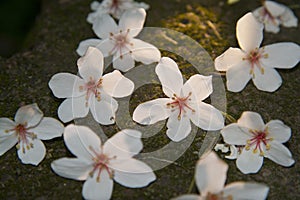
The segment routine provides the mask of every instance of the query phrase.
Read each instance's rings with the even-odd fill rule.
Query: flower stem
[[[191,193],[195,183],[195,179],[193,176],[193,178],[188,189],[187,195],[188,194],[190,194]]]
[[[225,117],[229,122],[234,123],[237,121],[234,117],[229,114],[225,112],[221,112],[223,111],[220,112],[224,115],[222,116],[226,116]]]

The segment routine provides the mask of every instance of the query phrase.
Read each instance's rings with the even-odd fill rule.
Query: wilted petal
[[[114,33],[118,31],[117,29],[118,29],[117,25],[113,18],[110,15],[106,14],[101,14],[103,15],[98,15],[96,19],[94,20],[93,25],[93,30],[98,37],[104,39],[109,38],[111,33]]]
[[[231,199],[245,199],[245,198],[249,200],[263,200],[267,198],[269,187],[263,184],[253,183],[237,182],[236,182],[226,185],[223,191],[224,192],[224,196],[229,196],[230,194],[233,198]]]
[[[13,147],[13,146],[17,144],[18,140],[18,139],[16,134],[12,134],[12,135],[5,136],[1,136],[0,139],[0,156],[1,156]]]
[[[146,164],[136,159],[130,158],[131,159],[121,160],[116,160],[118,161],[112,163],[112,167],[115,171],[114,178],[115,181],[124,186],[131,188],[137,188],[144,187],[148,185],[155,180],[156,180],[156,177],[151,168]]]
[[[279,27],[280,23],[278,19],[273,19],[275,20],[267,21],[265,24],[265,31],[273,33],[277,33],[281,30],[280,29]]]
[[[240,118],[237,123],[238,123],[239,126],[254,130],[264,130],[265,126],[264,122],[260,115],[258,113],[249,111],[244,111],[246,112],[243,112]]]
[[[182,75],[175,61],[174,61],[170,58],[166,57],[162,57],[160,61],[156,67],[155,71],[162,85],[163,90],[165,94],[169,97],[171,97],[175,94],[179,95],[182,87],[183,87],[183,80]]]
[[[125,72],[131,69],[135,66],[135,62],[131,54],[131,53],[128,52],[122,55],[123,56],[118,55],[118,53],[114,55],[113,60],[113,66],[114,68],[122,71],[123,72]]]
[[[266,9],[270,12],[273,17],[277,17],[281,15],[285,12],[286,7],[281,4],[277,3],[273,1],[265,1],[265,3],[264,4]]]
[[[102,42],[101,41],[100,39],[86,39],[88,40],[84,40],[80,42],[78,48],[76,50],[77,54],[81,56],[85,55],[88,48],[88,47],[92,46],[90,47],[95,47]]]
[[[224,187],[227,175],[228,166],[224,161],[219,158],[218,157],[216,153],[212,151],[212,152],[203,155],[197,163],[196,167],[195,178],[196,184],[201,194],[201,196],[205,196],[208,192],[213,193],[215,194],[221,192]]]
[[[265,157],[268,158],[278,164],[283,166],[288,167],[294,164],[295,162],[295,161],[292,157],[292,155],[288,148],[287,148],[282,144],[278,142],[276,140],[274,141],[269,142],[270,146],[270,149],[266,151],[265,152]]]
[[[132,55],[134,59],[135,60],[141,62],[145,64],[150,64],[154,62],[159,62],[161,55],[160,51],[154,46],[141,40],[137,39],[132,39],[131,42],[133,44],[132,51]]]
[[[227,70],[226,76],[227,82],[227,89],[230,91],[235,92],[239,92],[243,90],[251,78],[250,70],[251,68],[250,64],[246,61],[243,61],[231,67]]]
[[[278,120],[272,120],[266,124],[267,130],[269,134],[268,133],[268,137],[272,138],[278,142],[283,143],[287,142],[290,139],[291,135],[291,128],[285,125],[282,121]]]
[[[257,68],[254,68],[254,73],[255,75],[252,80],[253,80],[254,85],[260,90],[269,92],[273,92],[275,91],[281,86],[282,82],[281,76],[279,74],[275,69],[266,67],[265,69],[264,67],[264,73],[261,73],[261,70]]]
[[[35,103],[33,104],[32,104],[20,107],[15,115],[15,122],[18,124],[26,125],[27,129],[29,127],[32,127],[38,124],[41,120],[43,116],[43,114],[36,103]]]
[[[214,62],[215,68],[216,70],[221,71],[226,71],[233,66],[237,65],[238,64],[242,61],[245,56],[245,52],[238,48],[233,48],[231,47],[228,49],[222,54],[216,58]]]
[[[134,110],[133,115],[133,120],[141,124],[146,125],[153,124],[157,122],[165,119],[170,116],[170,110],[166,105],[172,101],[168,98],[159,98],[157,99],[145,102],[141,104]]]
[[[59,98],[63,98],[76,97],[80,96],[84,94],[84,91],[80,91],[79,87],[84,85],[85,84],[84,80],[75,75],[68,73],[59,73],[52,76],[48,84],[54,95]]]
[[[81,118],[86,116],[88,114],[89,108],[90,107],[86,106],[86,100],[85,96],[80,96],[82,97],[73,98],[69,98],[63,101],[60,105],[58,109],[58,115],[59,119],[65,123],[77,118]]]
[[[83,185],[82,194],[85,199],[93,199],[109,200],[111,197],[113,189],[113,181],[106,170],[102,170],[102,171],[99,178],[100,178],[98,182],[96,174],[92,175],[94,176],[92,177],[87,178],[87,179]]]
[[[247,140],[251,138],[251,134],[249,132],[248,128],[241,127],[236,123],[232,123],[223,128],[221,131],[222,136],[225,142],[229,144],[236,145],[246,145],[247,141]]]
[[[263,24],[259,23],[255,18],[252,13],[248,13],[238,20],[236,28],[236,34],[239,45],[241,49],[247,52],[249,52],[253,50],[254,49],[259,47],[262,41],[263,37]]]
[[[51,167],[54,172],[60,176],[67,178],[78,180],[86,180],[88,177],[90,172],[92,171],[93,167],[90,163],[85,162],[76,158],[63,158],[56,160],[51,163]]]
[[[77,60],[77,62],[79,73],[83,79],[87,82],[91,80],[92,78],[94,81],[98,81],[102,75],[103,71],[103,56],[101,52],[97,48],[93,47],[89,47],[85,55]]]
[[[257,153],[253,153],[253,149],[251,147],[249,150],[243,149],[241,154],[237,157],[236,163],[237,167],[242,173],[246,174],[253,173],[257,173],[260,169],[262,167],[263,161],[263,156],[260,156],[258,152]]]
[[[193,99],[194,96],[194,100],[197,101],[201,101],[205,99],[213,92],[212,81],[212,76],[205,76],[197,74],[190,77],[189,80],[187,80],[182,89],[184,94],[185,95],[189,95],[189,93],[190,91]]]
[[[142,29],[145,21],[146,15],[146,13],[144,9],[140,8],[138,9],[132,9],[124,12],[120,19],[119,24],[120,31],[121,30],[127,31],[128,29],[130,30],[128,34],[130,37],[134,37],[138,35]]]
[[[53,138],[62,136],[63,130],[64,132],[64,127],[62,123],[61,123],[57,120],[53,118],[48,117],[44,117],[38,125],[38,126],[35,127],[31,129],[28,130],[31,132],[32,132],[38,136],[36,137],[42,140],[48,140]]]
[[[261,61],[263,65],[271,68],[281,68],[288,69],[292,68],[297,65],[300,59],[300,46],[294,43],[290,42],[281,42],[263,47],[264,51],[267,55],[267,58],[261,59]]]
[[[132,93],[134,89],[134,83],[129,79],[122,75],[118,70],[114,70],[113,72],[106,74],[102,77],[102,86],[103,90],[109,95],[118,98],[124,97],[129,95],[132,94]]]
[[[298,20],[297,18],[292,11],[292,10],[287,7],[286,8],[286,9],[284,13],[280,16],[281,21],[283,25],[283,26],[288,27],[297,27],[298,25]]]
[[[113,156],[113,155],[117,157],[117,159],[127,158],[131,158],[133,156],[137,154],[142,150],[143,146],[141,139],[142,134],[138,131],[129,129],[124,129],[116,134],[106,141],[103,147],[104,154],[110,155]]]
[[[44,145],[41,140],[37,139],[32,139],[28,137],[27,136],[28,144],[24,143],[25,142],[21,140],[19,144],[20,145],[20,149],[17,151],[18,155],[18,156],[22,162],[22,163],[27,164],[37,165],[42,161],[45,156],[46,152],[46,149]],[[32,147],[28,148],[26,146],[30,144],[32,144]]]
[[[191,131],[191,127],[190,120],[187,116],[181,116],[179,120],[178,116],[178,112],[176,111],[174,111],[170,116],[167,123],[167,127],[168,129],[166,133],[167,135],[172,141],[177,142],[181,141],[189,135]]]
[[[9,134],[11,134],[6,131],[11,130],[15,128],[16,124],[16,123],[8,118],[0,118],[0,138],[3,137],[5,137],[9,135]]]

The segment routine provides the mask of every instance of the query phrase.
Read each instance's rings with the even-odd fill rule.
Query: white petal
[[[64,137],[64,141],[67,147],[72,153],[72,154],[76,156],[80,159],[88,163],[92,163],[92,156],[95,156],[91,150],[92,147],[96,152],[101,152],[101,141],[99,137],[90,129],[88,127],[82,126],[76,126],[71,124],[66,127],[63,135]]]
[[[98,13],[96,12],[93,12],[89,13],[86,19],[88,23],[93,24],[94,23],[96,18],[98,17]]]
[[[0,139],[0,156],[1,156],[9,150],[14,146],[17,144],[18,140],[17,136],[16,134],[12,134],[12,135],[5,136],[1,136]]]
[[[201,194],[202,195],[206,195],[208,192],[213,193],[219,193],[224,187],[227,175],[228,165],[222,160],[218,157],[216,153],[212,151],[212,152],[203,155],[197,163],[196,167],[195,178],[196,184]]]
[[[160,61],[156,67],[155,71],[162,85],[164,93],[169,97],[171,97],[175,94],[179,95],[182,87],[183,87],[183,80],[182,75],[175,61],[174,61],[170,58],[166,57],[162,57]]]
[[[97,1],[93,1],[90,5],[91,10],[96,11],[100,5],[101,4]]]
[[[188,115],[194,124],[199,127],[205,130],[209,130],[210,131],[214,130],[218,130],[224,127],[224,119],[221,113],[221,112],[211,105],[203,102],[199,102],[195,108],[194,106],[195,111]]]
[[[283,25],[283,26],[288,27],[297,27],[298,25],[298,20],[297,18],[292,11],[292,10],[287,7],[286,8],[286,9],[284,13],[280,16],[281,21]]]
[[[283,143],[287,142],[290,139],[291,135],[291,128],[285,125],[282,121],[278,120],[270,120],[266,125],[269,135],[267,136],[272,138],[278,142]]]
[[[131,69],[135,66],[135,62],[132,56],[129,52],[126,53],[121,55],[123,56],[116,55],[118,54],[114,55],[113,60],[113,66],[114,68],[122,71],[123,72],[125,72]]]
[[[41,120],[43,116],[43,114],[36,103],[35,103],[33,104],[32,104],[20,107],[15,115],[15,122],[18,124],[26,125],[27,129],[29,127],[32,127],[38,124]]]
[[[102,87],[105,92],[109,95],[114,97],[119,98],[123,97],[128,96],[133,93],[134,87],[134,83],[129,79],[122,75],[118,70],[114,70],[113,72],[106,74],[102,77]]]
[[[104,40],[100,40],[102,41],[98,43],[96,47],[97,48],[101,51],[104,57],[106,57],[111,55],[116,52],[112,51],[114,49],[115,45],[116,44],[112,41],[114,40],[106,39],[102,39]]]
[[[253,173],[257,173],[262,166],[263,162],[263,156],[260,156],[258,152],[254,154],[252,149],[251,148],[248,150],[243,149],[241,154],[237,157],[236,163],[237,167],[242,173],[246,174]]]
[[[254,130],[264,130],[265,126],[264,122],[260,115],[258,113],[249,111],[244,111],[246,112],[243,112],[240,118],[241,119],[238,119],[237,123],[239,126]]]
[[[190,97],[194,97],[195,101],[201,101],[205,99],[213,92],[212,81],[212,76],[205,76],[198,74],[192,76],[187,80],[182,89],[184,94],[187,95],[190,93],[188,92],[192,92],[192,96]]]
[[[227,159],[234,160],[232,159],[237,159],[237,158],[239,155],[239,151],[237,147],[233,145],[230,145],[230,154],[224,157]]]
[[[77,54],[81,56],[85,55],[86,52],[89,46],[94,47],[101,43],[101,40],[99,39],[86,39],[88,40],[84,40],[80,42],[78,48],[76,50]]]
[[[273,17],[277,17],[281,15],[285,12],[286,7],[281,4],[277,3],[273,1],[266,1],[265,4],[265,8],[270,12]]]
[[[134,110],[133,115],[133,120],[141,124],[145,125],[149,125],[165,119],[170,116],[170,109],[165,105],[171,101],[169,98],[159,98],[157,99],[145,102],[141,104]]]
[[[132,39],[131,42],[133,44],[132,49],[132,55],[134,59],[135,60],[143,63],[148,65],[154,62],[159,62],[161,55],[160,51],[154,46],[141,40],[137,39]]]
[[[103,149],[104,153],[111,156],[116,156],[117,159],[126,158],[130,158],[135,155],[139,153],[142,150],[143,146],[141,139],[142,134],[138,131],[130,129],[125,129],[117,133],[105,142]]]
[[[118,27],[117,26],[116,22],[114,20],[110,15],[106,14],[101,14],[103,15],[98,15],[98,16],[95,20],[93,24],[93,30],[98,37],[103,39],[108,38],[109,38],[111,33],[115,33],[116,32]]]
[[[32,139],[27,137],[28,141],[28,143],[30,143],[34,146],[31,148],[27,149],[26,144],[22,141],[18,144],[20,144],[20,148],[17,152],[19,157],[23,164],[28,164],[37,165],[42,161],[45,156],[46,152],[46,149],[44,145],[41,140],[37,139]],[[23,148],[24,146],[24,150]]]
[[[78,180],[85,180],[88,178],[89,174],[92,170],[93,169],[92,165],[76,158],[62,158],[57,160],[56,160],[51,163],[51,167],[54,172],[60,176],[67,178]]]
[[[62,136],[63,130],[64,132],[64,127],[62,123],[61,123],[57,120],[53,118],[48,117],[44,117],[38,125],[38,126],[35,127],[31,129],[29,129],[29,132],[32,132],[38,136],[36,137],[42,140],[48,140],[53,138]]]
[[[249,52],[254,49],[259,47],[263,39],[263,24],[259,23],[255,18],[252,13],[248,13],[238,20],[236,28],[236,34],[239,45],[241,49],[247,52]]]
[[[9,135],[8,131],[7,133],[6,131],[14,129],[16,125],[16,123],[8,118],[0,118],[0,138]]]
[[[274,19],[275,20],[270,19],[267,21],[265,21],[265,31],[273,33],[277,33],[280,31],[279,24],[280,26],[279,21],[280,20]]]
[[[283,166],[288,167],[294,164],[295,162],[293,158],[292,159],[292,155],[288,148],[287,148],[282,144],[276,141],[272,141],[268,144],[270,144],[270,149],[266,151],[265,152],[265,157],[266,157],[278,164]]]
[[[172,141],[177,142],[181,141],[189,135],[191,131],[191,127],[190,120],[187,116],[182,116],[179,121],[178,116],[178,112],[176,111],[174,111],[170,116],[167,123],[167,127],[168,129],[166,133],[167,135]]]
[[[104,93],[106,92],[102,91],[100,95],[101,97],[100,101],[99,101],[95,98],[91,98],[90,104],[90,110],[95,120],[99,123],[103,125],[115,124],[115,113],[116,112],[118,108],[118,104],[117,101],[110,96]]]
[[[132,9],[124,12],[120,19],[119,24],[120,31],[121,30],[127,31],[129,28],[129,36],[133,37],[137,36],[142,29],[145,21],[146,15],[146,13],[144,9],[140,8],[138,9]]]
[[[228,69],[226,74],[227,84],[227,89],[230,91],[235,92],[239,92],[243,90],[251,78],[250,70],[251,68],[250,64],[246,61],[242,61],[234,66],[233,66]]]
[[[59,98],[63,98],[76,97],[80,96],[84,94],[84,91],[80,91],[79,87],[85,85],[84,80],[75,75],[68,73],[58,73],[51,77],[51,78],[48,84],[54,95]]]
[[[85,199],[89,199],[94,200],[98,199],[105,200],[109,200],[111,197],[113,189],[113,181],[109,176],[109,175],[106,170],[102,170],[99,181],[97,181],[97,177],[94,173],[94,176],[87,179],[83,185],[82,194]]]
[[[224,192],[224,196],[229,196],[230,194],[233,198],[231,199],[244,199],[246,198],[248,200],[262,200],[266,199],[269,191],[269,187],[263,184],[253,183],[237,182],[236,182],[226,185],[223,191]]]
[[[188,194],[186,195],[182,195],[175,198],[170,199],[172,200],[206,200],[206,197],[201,197],[198,195],[192,194]]]
[[[222,54],[216,58],[214,62],[215,68],[216,70],[221,71],[226,71],[231,67],[241,62],[245,56],[245,52],[238,48],[233,48],[231,47],[228,49]]]
[[[267,58],[261,59],[261,61],[265,66],[273,68],[281,68],[288,69],[292,68],[297,65],[300,59],[300,46],[294,43],[290,42],[281,42],[263,47],[264,51],[267,55]]]
[[[260,90],[269,92],[273,92],[275,91],[281,86],[282,82],[281,76],[279,74],[275,69],[266,67],[265,69],[264,67],[264,73],[262,74],[260,70],[256,67],[254,69],[254,73],[255,75],[252,80],[253,80],[254,85]]]
[[[148,185],[155,180],[156,180],[156,177],[151,168],[146,164],[136,159],[131,158],[129,159],[123,160],[119,160],[119,161],[113,164],[113,169],[115,169],[114,180],[120,184],[127,187],[132,188],[137,188],[144,187]]]
[[[251,134],[250,134],[248,129],[240,126],[236,123],[232,123],[223,128],[221,131],[222,136],[225,142],[229,144],[236,145],[246,145],[247,141],[247,140],[251,138]]]
[[[85,96],[80,96],[82,97],[73,98],[69,98],[63,101],[60,105],[58,109],[58,115],[59,119],[65,123],[70,121],[76,118],[80,118],[85,117],[88,113],[89,109],[90,108],[86,106],[86,101]]]
[[[77,62],[79,73],[83,79],[87,82],[90,81],[91,77],[94,81],[98,81],[102,75],[103,71],[103,56],[101,52],[101,51],[94,47],[89,47],[85,55],[77,60]]]

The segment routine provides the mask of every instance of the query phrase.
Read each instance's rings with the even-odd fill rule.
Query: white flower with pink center
[[[93,12],[88,15],[87,20],[89,23],[93,24],[97,18],[104,14],[109,14],[113,16],[114,18],[119,19],[123,13],[127,10],[137,8],[142,8],[146,10],[149,8],[149,5],[143,2],[136,2],[132,0],[104,0],[100,3],[97,1],[93,1],[91,4],[91,8]]]
[[[263,1],[263,6],[262,6],[258,8],[253,11],[253,15],[262,23],[263,23],[267,32],[278,33],[280,29],[279,26],[282,25],[285,27],[297,27],[298,25],[298,20],[296,16],[294,14],[291,9],[284,5],[273,1]]]
[[[244,199],[251,200],[263,200],[267,198],[269,187],[263,184],[255,183],[239,182],[235,182],[225,185],[226,180],[227,176],[228,165],[222,160],[213,152],[209,152],[209,153],[202,156],[197,163],[195,171],[195,181],[200,195],[193,194],[183,195],[173,199],[180,200],[240,200]]]
[[[18,156],[22,162],[22,163],[27,164],[38,165],[44,158],[46,153],[46,149],[44,145],[41,140],[49,140],[56,137],[60,137],[63,133],[64,127],[59,121],[53,118],[47,117],[43,117],[42,111],[38,108],[37,104],[30,104],[19,108],[15,116],[14,122],[8,118],[0,118],[0,156],[16,145]]]
[[[65,128],[64,137],[64,141],[67,147],[77,158],[62,158],[54,161],[51,165],[54,172],[63,177],[82,181],[85,180],[83,185],[82,194],[85,199],[110,199],[113,191],[113,180],[124,186],[131,188],[136,188],[145,187],[156,179],[156,177],[151,168],[146,164],[132,157],[139,153],[142,150],[143,146],[141,139],[141,134],[139,131],[128,129],[123,130],[117,133],[103,144],[98,136],[91,130],[87,127],[83,126],[70,125]]]
[[[107,74],[103,75],[103,55],[99,50],[90,46],[85,55],[79,59],[77,63],[80,77],[69,73],[59,73],[54,75],[49,82],[49,86],[56,97],[61,98],[66,98],[58,108],[58,117],[64,122],[68,122],[76,118],[81,118],[86,116],[90,110],[94,118],[98,123],[106,125],[115,123],[115,113],[118,107],[118,102],[112,97],[121,98],[130,95],[133,91],[134,87],[134,83],[123,75],[117,70]]]
[[[273,68],[286,69],[290,69],[297,65],[300,59],[300,48],[298,44],[287,42],[278,43],[264,46],[264,47],[259,48],[263,38],[263,25],[256,20],[252,13],[248,13],[238,20],[236,28],[236,33],[238,42],[241,49],[231,47],[221,55],[215,59],[215,68],[219,71],[226,71],[227,87],[228,90],[234,92],[239,92],[243,90],[251,78],[256,87],[260,90],[269,92],[273,92],[281,86],[282,80],[278,72]]]
[[[177,142],[187,137],[191,130],[190,120],[197,126],[205,130],[220,130],[224,125],[224,119],[220,111],[214,107],[206,103],[202,102],[205,99],[213,92],[212,83],[212,76],[203,76],[198,74],[193,75],[184,85],[182,75],[176,63],[171,59],[167,57],[162,57],[156,68],[156,73],[161,82],[163,91],[168,98],[160,98],[140,104],[135,110],[133,114],[133,120],[141,124],[146,125],[153,124],[159,121],[169,118],[167,124],[167,136],[172,140]]]
[[[241,117],[237,122],[238,123],[233,123],[225,127],[221,130],[221,133],[225,142],[231,145],[234,145],[242,147],[238,152],[237,159],[236,163],[238,168],[245,174],[258,172],[262,166],[264,157],[268,158],[278,164],[283,166],[288,167],[294,164],[294,160],[290,151],[282,144],[288,141],[291,136],[291,129],[287,126],[280,120],[272,120],[266,124],[258,113],[248,111],[243,113]]]
[[[103,53],[104,57],[113,56],[113,67],[124,72],[129,70],[135,66],[135,61],[141,62],[145,64],[150,64],[154,62],[158,62],[161,56],[160,51],[154,46],[139,39],[134,38],[142,31],[143,27],[145,21],[146,13],[144,9],[140,8],[141,9],[134,9],[126,11],[122,16],[120,20],[118,26],[112,17],[106,14],[101,15],[93,24],[93,29],[96,34],[100,39],[89,39],[82,41],[77,49],[77,53],[80,55],[84,54],[89,46],[93,46],[99,49]]]

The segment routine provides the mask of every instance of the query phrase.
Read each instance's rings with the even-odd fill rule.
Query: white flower
[[[99,123],[104,125],[113,124],[115,121],[115,113],[118,107],[118,103],[113,97],[118,98],[128,96],[133,92],[134,84],[132,81],[125,77],[117,70],[107,74],[103,75],[103,55],[99,50],[93,47],[89,47],[86,54],[77,61],[79,73],[81,77],[68,73],[59,73],[54,75],[49,82],[49,86],[56,97],[61,98],[66,98],[58,108],[58,117],[64,122],[68,122],[76,118],[81,118],[86,116],[90,110],[95,120]]]
[[[114,18],[119,19],[123,13],[127,10],[137,8],[144,8],[146,11],[149,7],[149,5],[143,2],[136,2],[132,0],[104,0],[100,3],[97,1],[93,1],[91,4],[91,8],[93,12],[89,14],[87,20],[89,23],[93,24],[95,20],[103,14],[111,14]]]
[[[237,182],[231,183],[225,186],[224,186],[226,179],[226,174],[228,169],[228,165],[217,156],[215,152],[210,152],[209,154],[205,154],[197,163],[195,173],[195,179],[197,187],[201,195],[183,195],[174,199],[179,200],[239,200],[243,199],[252,200],[261,200],[266,199],[269,189],[266,185],[257,183]]]
[[[134,38],[139,34],[143,27],[145,21],[146,13],[144,9],[140,8],[141,9],[134,9],[126,11],[122,16],[120,20],[118,26],[112,17],[106,14],[104,14],[96,20],[93,25],[93,29],[96,34],[100,39],[88,39],[81,42],[78,47],[77,52],[79,55],[83,55],[86,51],[89,46],[94,46],[98,48],[103,53],[104,57],[108,56],[113,55],[113,67],[120,70],[125,72],[129,70],[135,66],[135,61],[141,62],[145,64],[149,64],[154,62],[158,62],[160,58],[160,52],[157,48],[150,44],[138,39]]]
[[[77,157],[75,158],[62,158],[54,161],[51,165],[54,172],[63,177],[82,181],[86,180],[83,186],[82,194],[85,199],[110,199],[113,188],[113,180],[126,187],[134,188],[145,187],[157,178],[150,167],[144,163],[132,157],[140,152],[143,147],[141,140],[141,133],[137,131],[128,129],[119,132],[102,144],[100,139],[93,131],[86,127],[82,126],[69,125],[65,128],[64,137],[64,141],[69,150]]]
[[[43,159],[45,157],[46,151],[45,147],[41,140],[49,140],[56,137],[60,137],[63,133],[64,127],[59,121],[53,118],[47,117],[43,117],[42,111],[38,107],[36,103],[20,107],[17,112],[13,121],[8,118],[0,118],[0,156],[16,145],[17,149],[18,156],[24,164],[38,165]]]
[[[262,23],[264,24],[265,28],[265,30],[269,32],[278,33],[280,29],[279,27],[281,24],[286,27],[297,27],[298,23],[298,19],[296,17],[293,13],[291,9],[284,5],[276,2],[270,1],[264,1],[264,2],[263,6],[258,8],[253,11],[253,15]]]
[[[237,39],[241,49],[237,48],[230,48],[221,55],[215,59],[215,68],[220,71],[226,71],[227,87],[229,91],[236,92],[241,92],[251,78],[256,87],[260,90],[271,92],[273,92],[279,88],[282,83],[282,80],[279,74],[274,68],[289,69],[295,66],[300,61],[300,46],[294,43],[285,42],[268,45],[260,48],[263,37],[263,26],[261,23],[257,22],[252,13],[248,13],[238,20],[236,30]]]
[[[278,164],[287,167],[292,165],[294,161],[290,152],[282,143],[287,142],[291,136],[291,129],[287,126],[280,120],[272,120],[265,125],[261,117],[258,113],[248,111],[243,113],[241,117],[237,122],[238,123],[233,123],[225,127],[221,130],[221,133],[225,142],[232,145],[242,145],[246,147],[242,148],[237,156],[237,160],[236,163],[238,168],[245,174],[258,172],[262,166],[264,157],[268,158]]]
[[[190,120],[197,126],[206,130],[220,130],[224,125],[224,119],[220,111],[206,103],[201,101],[205,99],[213,92],[212,83],[212,76],[193,75],[184,85],[182,75],[176,63],[171,59],[167,57],[163,57],[160,61],[156,68],[156,73],[161,82],[164,93],[169,98],[160,98],[140,104],[135,110],[133,114],[133,120],[141,124],[146,125],[152,124],[164,119],[169,118],[167,124],[167,136],[172,140],[177,142],[187,137],[191,130]]]

